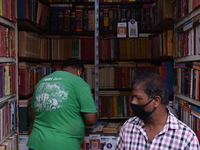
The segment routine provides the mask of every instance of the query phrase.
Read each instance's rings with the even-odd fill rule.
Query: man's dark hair
[[[83,72],[84,70],[84,65],[81,60],[80,60],[76,58],[70,58],[66,60],[65,60],[63,64],[62,65],[61,69],[65,68],[66,67],[70,67],[75,68],[82,69]]]
[[[161,98],[161,103],[165,105],[167,105],[169,101],[169,95],[167,85],[165,80],[159,74],[150,72],[141,72],[141,73],[137,75],[133,82],[133,88],[136,87],[141,86],[144,90],[144,91],[147,95],[149,99],[151,99],[156,96],[160,96]]]

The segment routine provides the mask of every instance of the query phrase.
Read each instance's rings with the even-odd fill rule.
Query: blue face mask
[[[137,116],[141,119],[144,120],[148,118],[149,118],[150,115],[154,112],[156,108],[155,108],[151,111],[146,111],[144,110],[144,106],[145,106],[152,102],[153,99],[148,102],[148,103],[141,105],[131,104],[133,103],[130,104],[131,108],[135,114]]]

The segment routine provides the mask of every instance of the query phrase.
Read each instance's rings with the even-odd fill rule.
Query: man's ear
[[[154,106],[156,107],[161,104],[161,97],[159,96],[155,96],[154,99]]]
[[[81,71],[79,70],[77,71],[79,78],[81,75]]]

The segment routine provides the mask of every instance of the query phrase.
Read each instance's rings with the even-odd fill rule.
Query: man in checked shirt
[[[195,133],[185,124],[176,118],[166,107],[168,104],[168,91],[166,83],[160,75],[153,73],[143,73],[134,80],[132,93],[133,97],[132,101],[130,106],[135,114],[135,116],[127,120],[124,124],[120,131],[118,140],[116,150],[200,150],[199,142]]]

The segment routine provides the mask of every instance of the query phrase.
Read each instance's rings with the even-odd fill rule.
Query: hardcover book
[[[119,132],[121,123],[117,123],[109,122],[110,123],[106,123],[103,128],[103,133],[118,133]]]
[[[64,9],[63,21],[64,23],[63,22],[64,26],[64,31],[70,31],[70,14],[71,10],[69,9]]]
[[[78,31],[82,31],[83,21],[83,10],[81,9],[76,9],[75,12],[75,30]]]

